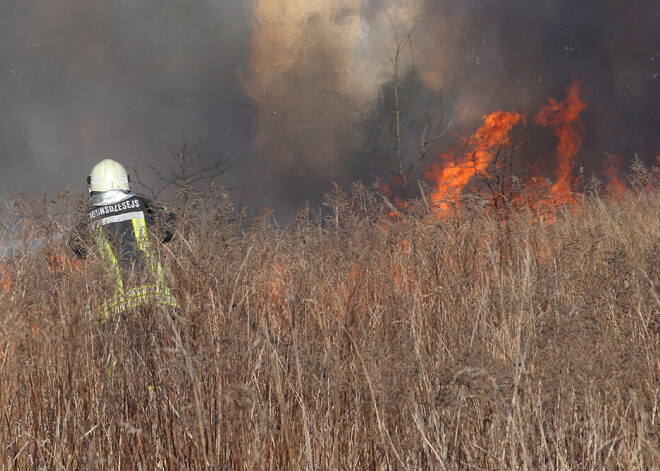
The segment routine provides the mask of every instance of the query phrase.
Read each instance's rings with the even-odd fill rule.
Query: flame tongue
[[[432,165],[426,172],[426,177],[436,182],[436,187],[432,194],[432,199],[435,204],[442,209],[448,209],[448,202],[456,197],[475,174],[486,174],[489,165],[492,161],[494,155],[501,146],[509,142],[509,132],[519,121],[525,122],[524,114],[514,112],[496,111],[484,117],[484,123],[467,142],[469,149],[460,162],[453,162],[453,151],[440,157],[449,163],[445,165],[439,164]]]
[[[575,159],[582,144],[583,139],[580,132],[582,127],[582,123],[579,117],[580,113],[586,109],[586,103],[579,98],[580,88],[578,81],[574,81],[570,87],[566,89],[566,100],[560,101],[550,98],[545,106],[540,110],[535,122],[545,127],[552,127],[554,134],[560,139],[557,148],[557,167],[555,171],[556,181],[551,190],[554,195],[563,200],[570,200],[569,191],[575,179],[574,175]]]
[[[622,161],[620,157],[612,154],[608,154],[603,163],[604,173],[608,181],[607,187],[608,191],[616,197],[619,198],[626,192],[626,184],[619,176],[622,171]]]
[[[447,210],[474,175],[487,175],[495,154],[505,144],[509,142],[509,131],[519,122],[525,123],[525,116],[518,112],[496,111],[484,117],[484,123],[466,142],[469,150],[459,159],[455,159],[453,150],[440,156],[441,162],[432,164],[426,172],[426,177],[436,185],[432,193],[432,199],[436,207]],[[553,203],[565,204],[574,202],[571,192],[571,188],[575,181],[575,160],[583,141],[582,132],[583,125],[579,114],[586,109],[586,103],[580,99],[580,87],[578,81],[573,81],[572,85],[566,89],[566,98],[561,101],[551,98],[537,115],[536,122],[542,126],[550,128],[559,139],[556,150],[557,162],[555,173],[556,181],[550,190]]]

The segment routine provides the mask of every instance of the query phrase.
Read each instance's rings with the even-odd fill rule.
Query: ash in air
[[[624,168],[636,154],[647,163],[655,163],[660,151],[660,7],[655,2],[606,0],[585,5],[566,0],[552,2],[415,0],[256,0],[252,2],[178,1],[170,2],[117,0],[94,5],[66,0],[60,2],[5,0],[0,6],[0,29],[3,66],[0,70],[0,127],[0,192],[49,193],[67,188],[84,192],[86,174],[97,161],[108,157],[139,168],[142,179],[152,187],[160,183],[149,167],[170,165],[172,155],[187,142],[207,166],[232,156],[233,166],[220,176],[221,183],[234,188],[242,203],[254,208],[270,206],[287,213],[309,201],[315,205],[336,180],[340,185],[377,179],[396,185],[397,157],[406,165],[419,159],[420,147],[425,148],[422,162],[410,170],[409,179],[420,178],[483,125],[485,116],[499,110],[528,116],[511,130],[519,163],[547,167],[548,176],[560,178],[553,167],[558,139],[555,131],[535,118],[551,98],[564,101],[568,87],[577,82],[585,105],[579,116],[580,147],[570,164],[598,173],[616,155]],[[424,129],[435,124],[437,133],[422,146]]]

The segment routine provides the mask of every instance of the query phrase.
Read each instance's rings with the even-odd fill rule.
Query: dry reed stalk
[[[576,207],[540,220],[536,206],[496,213],[474,199],[441,216],[423,200],[390,218],[390,206],[358,185],[347,195],[337,190],[329,199],[330,216],[304,211],[286,228],[265,219],[245,228],[224,197],[211,201],[191,194],[180,204],[177,238],[160,253],[182,307],[181,313],[159,317],[159,309],[139,311],[115,332],[100,325],[98,310],[103,295],[103,266],[94,255],[80,265],[66,260],[66,240],[53,236],[75,204],[67,195],[52,203],[14,201],[19,219],[4,218],[0,240],[16,239],[20,248],[2,262],[12,284],[0,290],[0,466],[4,469],[44,468],[225,469],[652,469],[660,466],[660,354],[660,300],[660,197],[652,191],[637,191],[617,200],[594,195],[580,196]],[[139,327],[162,339],[138,352],[131,338]]]

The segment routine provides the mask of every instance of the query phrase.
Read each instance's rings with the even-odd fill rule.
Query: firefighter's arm
[[[144,200],[146,208],[150,213],[158,230],[158,237],[161,242],[166,243],[172,240],[174,236],[174,224],[176,220],[176,214],[170,211],[164,206],[157,204],[150,200],[146,199]]]
[[[68,244],[69,248],[74,252],[77,257],[81,258],[85,258],[87,255],[91,237],[89,226],[87,220],[81,220],[74,228],[69,235]]]
[[[174,224],[176,220],[176,215],[174,212],[170,211],[164,206],[159,206],[157,213],[158,223],[159,221],[160,234],[162,242],[166,243],[172,240],[174,236]]]

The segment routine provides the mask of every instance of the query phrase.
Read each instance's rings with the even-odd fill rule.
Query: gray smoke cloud
[[[196,2],[120,1],[89,3],[68,0],[59,2],[6,0],[0,7],[0,29],[3,66],[0,72],[0,106],[2,117],[0,130],[1,192],[54,192],[67,186],[84,192],[86,175],[95,163],[104,158],[113,158],[130,166],[138,160],[145,166],[165,164],[184,141],[194,144],[199,143],[203,158],[212,161],[246,146],[251,140],[250,102],[241,91],[240,71],[249,56],[250,12],[241,2],[200,1]],[[156,185],[144,170],[146,180]]]
[[[288,213],[309,199],[315,205],[334,180],[343,185],[355,180],[389,179],[380,158],[393,151],[385,127],[392,117],[392,67],[387,55],[394,50],[394,27],[403,38],[410,31],[414,55],[405,50],[400,62],[407,103],[404,117],[412,132],[403,152],[415,152],[414,139],[429,112],[443,113],[450,127],[438,151],[473,133],[483,116],[497,109],[525,111],[531,120],[550,96],[560,100],[574,77],[580,81],[588,108],[583,114],[586,132],[578,163],[596,171],[606,153],[617,154],[629,163],[635,153],[651,164],[660,152],[660,7],[657,2],[608,0],[577,3],[567,0],[532,2],[520,1],[383,0],[254,2],[122,0],[96,3],[5,0],[0,6],[0,111],[0,193],[56,192],[67,186],[82,192],[86,175],[96,161],[110,157],[130,165],[139,160],[143,179],[157,185],[147,167],[167,165],[183,142],[198,144],[201,157],[208,164],[235,152],[235,166],[223,176],[223,184],[244,187],[243,201],[256,209],[267,204]],[[552,160],[556,141],[551,132],[530,124],[518,131],[521,144],[518,157],[531,161]]]

